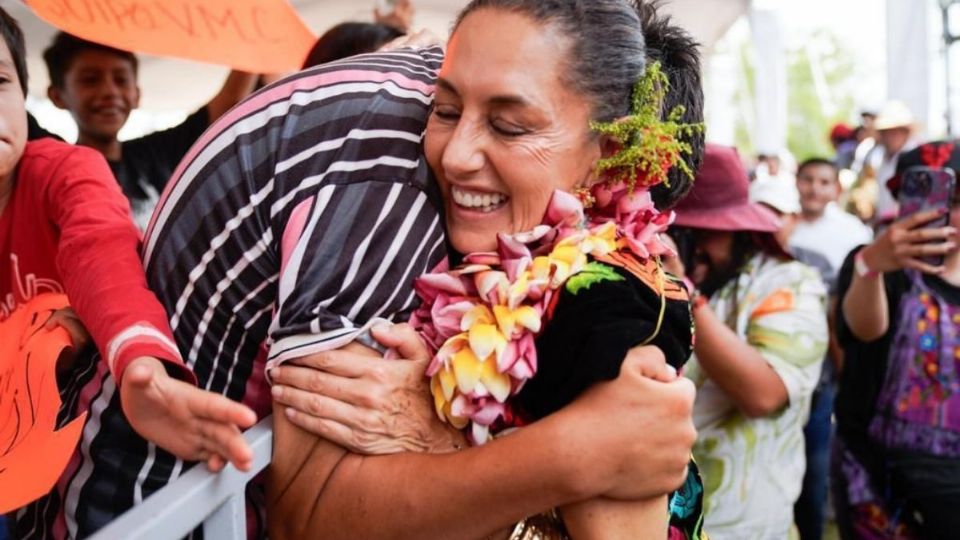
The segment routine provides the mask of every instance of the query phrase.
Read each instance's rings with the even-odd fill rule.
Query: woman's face
[[[703,284],[710,276],[725,273],[731,270],[732,250],[734,234],[726,231],[696,230],[695,235],[694,267],[690,271],[690,279],[697,285]]]
[[[455,249],[462,253],[495,250],[497,233],[527,231],[541,222],[554,189],[569,191],[592,180],[594,164],[601,155],[601,137],[594,137],[589,130],[591,107],[588,100],[562,82],[569,42],[550,27],[545,27],[521,14],[488,8],[469,14],[452,36],[438,82],[434,110],[426,124],[425,157],[439,181],[445,203],[448,235]]]

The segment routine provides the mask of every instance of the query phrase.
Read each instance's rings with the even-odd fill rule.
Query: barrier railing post
[[[206,538],[218,540],[246,539],[245,500],[245,488],[247,483],[270,464],[272,453],[272,416],[268,416],[244,434],[254,453],[254,461],[251,471],[243,472],[229,466],[219,473],[211,473],[202,465],[196,466],[93,535],[90,540],[136,539],[141,540],[172,540],[182,538],[202,524]]]

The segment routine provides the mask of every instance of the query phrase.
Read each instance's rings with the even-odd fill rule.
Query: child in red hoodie
[[[0,8],[0,138],[0,322],[37,295],[48,292],[65,293],[72,307],[55,313],[47,326],[62,325],[69,331],[78,351],[92,340],[109,369],[119,383],[125,412],[149,410],[146,420],[134,426],[142,436],[190,453],[218,469],[227,459],[243,466],[251,457],[237,427],[204,430],[203,423],[250,426],[255,420],[252,410],[232,402],[183,398],[185,389],[193,389],[194,375],[184,364],[171,333],[165,310],[148,287],[139,255],[140,233],[130,218],[130,208],[100,153],[47,138],[28,142],[25,102],[27,82],[23,35],[15,20]]]

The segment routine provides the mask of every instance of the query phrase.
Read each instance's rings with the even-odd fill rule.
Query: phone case
[[[956,185],[956,177],[951,169],[934,169],[927,167],[920,166],[910,168],[903,172],[899,197],[900,210],[899,214],[901,218],[929,210],[940,209],[949,210]],[[945,212],[943,216],[924,225],[925,228],[938,228],[947,226],[949,222],[949,214]],[[943,256],[922,257],[922,260],[937,267],[943,263]]]

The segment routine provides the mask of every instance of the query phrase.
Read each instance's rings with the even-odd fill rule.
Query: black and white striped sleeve
[[[315,196],[302,202],[288,220],[281,243],[281,266],[278,307],[270,329],[269,367],[288,360],[343,346],[363,334],[372,324],[381,319],[396,322],[406,320],[416,305],[413,280],[432,268],[444,254],[441,218],[425,192],[410,183],[379,180],[326,185]]]

